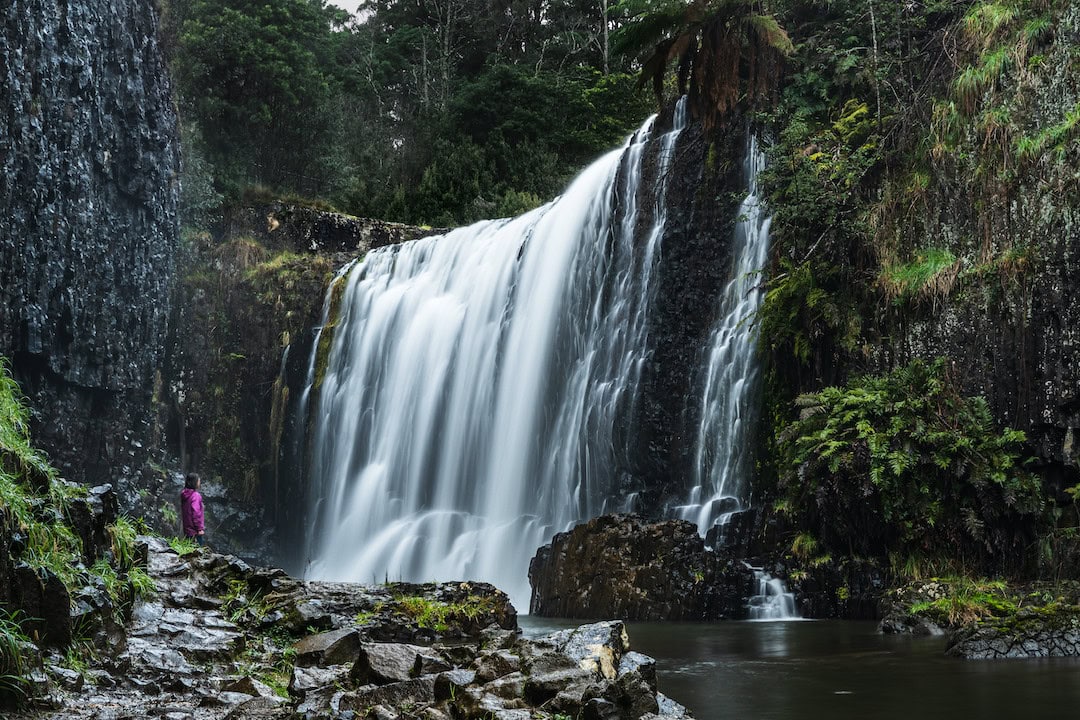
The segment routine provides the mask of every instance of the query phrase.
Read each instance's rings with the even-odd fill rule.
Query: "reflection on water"
[[[965,661],[944,657],[944,639],[879,635],[875,623],[822,621],[814,622],[733,622],[709,624],[669,623],[630,623],[628,629],[633,649],[657,658],[660,690],[690,708],[698,720],[756,719],[860,720],[984,719],[1004,720],[1049,717],[1076,717],[1080,705],[1080,659],[1059,659],[1000,661]],[[581,623],[526,617],[520,619],[526,635],[533,636]]]

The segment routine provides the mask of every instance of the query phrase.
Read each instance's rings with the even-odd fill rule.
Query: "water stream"
[[[718,317],[707,352],[699,424],[695,443],[694,484],[685,505],[678,510],[680,516],[696,523],[703,534],[715,524],[723,524],[733,513],[748,507],[751,469],[750,440],[759,400],[758,365],[753,319],[763,297],[761,273],[767,260],[771,219],[759,194],[757,177],[766,164],[756,136],[751,135],[744,160],[748,194],[740,205],[733,246],[731,278],[722,295]]]

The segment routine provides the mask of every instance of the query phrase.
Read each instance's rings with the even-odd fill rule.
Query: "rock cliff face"
[[[1025,137],[1013,137],[1004,158],[972,121],[958,151],[941,159],[915,222],[896,232],[927,247],[948,247],[959,260],[958,275],[949,292],[923,311],[907,313],[894,338],[897,356],[951,357],[970,392],[986,396],[999,423],[1024,430],[1050,478],[1072,485],[1080,480],[1080,376],[1080,305],[1075,300],[1076,277],[1080,277],[1080,183],[1075,169],[1078,150],[1075,129],[1064,136],[1058,149],[1023,152],[1024,140],[1038,146],[1054,128],[1064,128],[1080,106],[1080,81],[1074,47],[1080,32],[1080,3],[1057,3],[1064,6],[1052,40],[1043,49],[1039,70],[1009,81],[980,101],[985,108],[999,107],[1025,129]]]
[[[67,478],[99,481],[124,468],[139,466],[150,437],[150,400],[164,342],[177,233],[177,128],[168,77],[156,44],[157,12],[146,0],[75,0],[59,3],[36,0],[12,0],[0,15],[0,353],[13,357],[13,369],[36,413],[35,436]]]
[[[679,137],[665,199],[667,219],[648,330],[648,358],[643,372],[642,397],[634,417],[624,418],[630,427],[632,453],[624,472],[638,481],[632,489],[642,491],[642,512],[658,511],[666,501],[681,502],[689,488],[696,433],[700,418],[699,400],[704,390],[707,346],[720,309],[719,299],[731,273],[733,233],[739,204],[746,192],[742,164],[746,140],[745,123],[734,117],[730,132],[706,134],[699,123],[692,123]],[[642,213],[644,222],[653,221],[648,212]],[[671,118],[661,117],[659,123],[666,124]]]
[[[185,234],[173,304],[158,408],[158,423],[164,432],[166,450],[184,468],[202,473],[208,493],[208,530],[214,547],[250,558],[282,557],[272,549],[274,533],[280,547],[291,549],[304,499],[301,463],[278,463],[284,446],[303,443],[305,429],[295,425],[289,409],[302,391],[314,339],[310,329],[318,325],[327,287],[337,269],[372,249],[430,234],[433,230],[359,218],[288,203],[268,202],[227,209],[211,232]],[[165,531],[172,529],[160,509],[173,507],[180,484],[165,477],[158,482],[145,482],[136,512]]]

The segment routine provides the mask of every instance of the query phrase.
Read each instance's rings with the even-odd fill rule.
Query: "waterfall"
[[[749,599],[747,607],[750,620],[787,620],[799,618],[796,610],[794,594],[787,591],[786,587],[782,580],[773,577],[761,568],[747,564],[747,568],[754,572],[757,593]]]
[[[664,197],[676,141],[686,121],[685,99],[680,101],[670,133],[654,138],[652,117],[622,147],[589,166],[559,199],[518,218],[483,222],[447,234],[373,251],[349,272],[321,387],[312,405],[312,441],[309,449],[312,496],[308,578],[363,581],[476,579],[491,582],[508,592],[517,608],[528,607],[526,568],[536,548],[579,521],[620,508],[613,468],[630,441],[615,422],[633,410],[646,354],[647,316],[665,220]],[[656,143],[655,180],[642,179],[648,142]],[[652,202],[651,222],[642,224],[639,203]]]
[[[695,522],[703,535],[716,524],[723,529],[733,514],[749,506],[749,480],[751,473],[751,439],[759,401],[758,365],[753,321],[764,295],[760,275],[767,261],[771,218],[759,194],[758,177],[765,164],[765,158],[754,135],[749,136],[744,163],[748,192],[740,207],[735,232],[731,279],[722,294],[717,323],[712,333],[705,362],[704,383],[694,457],[694,485],[685,504],[677,510],[680,517]],[[788,619],[797,617],[793,595],[786,590],[783,581],[748,565],[754,571],[758,593],[749,599],[748,610],[751,619]]]
[[[705,360],[704,384],[694,454],[694,485],[685,504],[679,510],[680,517],[695,522],[703,534],[716,523],[723,524],[732,513],[745,508],[748,500],[748,481],[751,471],[751,433],[758,403],[758,367],[752,319],[763,298],[760,274],[766,263],[771,220],[758,193],[758,176],[764,165],[764,156],[755,137],[750,135],[744,164],[749,192],[740,206],[733,247],[731,279],[722,293],[717,323],[712,333]]]

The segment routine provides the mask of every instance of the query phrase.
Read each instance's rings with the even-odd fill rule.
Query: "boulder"
[[[476,673],[469,670],[457,669],[441,673],[435,677],[434,692],[436,701],[442,701],[451,699],[476,681]]]
[[[531,673],[525,683],[523,690],[523,697],[532,705],[541,705],[555,697],[567,687],[592,681],[595,677],[594,672],[575,665],[568,667],[545,669]]]
[[[524,696],[526,678],[521,672],[513,672],[488,682],[483,687],[484,692],[489,693],[503,699],[513,699],[520,698]]]
[[[656,663],[654,658],[632,651],[624,654],[619,663],[618,674],[619,679],[628,674],[635,674],[640,677],[655,691],[657,686],[656,673]]]
[[[505,629],[496,624],[492,624],[482,630],[480,634],[481,643],[484,648],[491,649],[507,649],[512,646],[517,637],[517,631],[513,630]]]
[[[609,515],[596,518],[554,537],[550,544],[539,549],[530,564],[529,576],[532,587],[530,612],[538,616],[580,618],[617,617],[629,620],[710,620],[743,617],[746,598],[752,595],[753,574],[740,562],[735,562],[725,551],[708,551],[694,524],[683,520],[649,522],[636,515]]]
[[[291,708],[287,707],[285,699],[278,697],[253,697],[235,706],[224,716],[224,720],[275,720],[287,718],[293,714]]]
[[[428,648],[401,643],[362,643],[351,673],[352,679],[359,684],[371,683],[382,685],[409,680],[418,673],[421,655],[430,653]]]
[[[266,684],[249,676],[245,676],[229,682],[222,687],[223,692],[238,693],[254,697],[277,697],[276,693]]]
[[[352,693],[347,693],[340,701],[340,708],[360,711],[375,705],[385,705],[396,707],[435,703],[435,677],[430,676],[391,683],[379,686],[365,686]]]
[[[38,636],[43,644],[50,647],[61,648],[66,647],[72,639],[71,612],[71,600],[68,590],[60,578],[46,569],[37,570],[24,563],[14,566],[13,606],[20,609],[27,619],[25,626],[29,633]]]
[[[334,686],[341,683],[348,678],[350,668],[345,665],[336,665],[324,668],[316,667],[304,667],[295,665],[292,669],[288,689],[291,694],[303,697],[307,693],[316,689]]]
[[[504,650],[486,652],[477,657],[473,664],[476,672],[476,678],[479,682],[486,683],[498,678],[518,671],[521,666],[520,660],[516,655]]]
[[[620,621],[605,621],[558,632],[542,637],[539,642],[550,643],[561,653],[577,662],[579,666],[607,679],[614,679],[617,675],[620,661],[624,653],[629,650],[629,641],[624,624]]]
[[[657,698],[659,709],[657,713],[643,715],[640,720],[687,720],[692,717],[687,709],[682,705],[661,693],[657,693]]]
[[[292,646],[296,651],[294,664],[307,667],[314,666],[323,667],[353,661],[357,656],[360,646],[359,634],[353,628],[343,628],[338,630],[312,635],[302,639]]]

